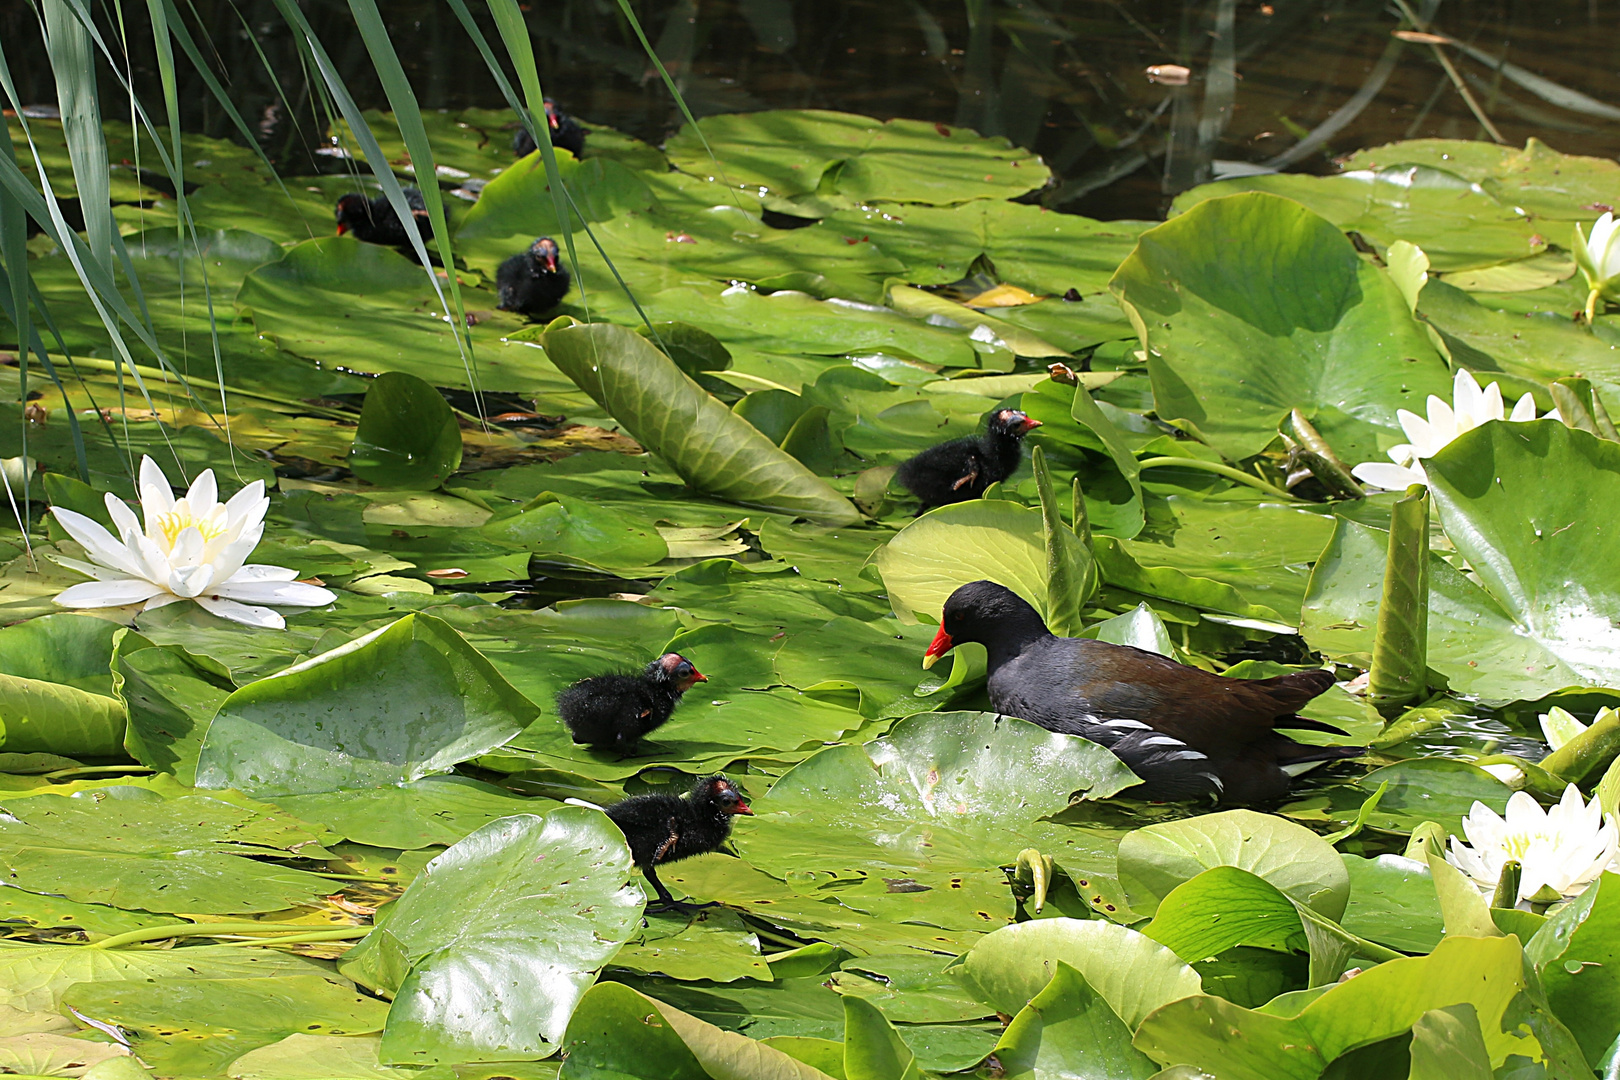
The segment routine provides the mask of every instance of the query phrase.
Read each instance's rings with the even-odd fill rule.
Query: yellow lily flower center
[[[182,498],[177,501],[172,511],[158,516],[155,523],[167,547],[172,548],[181,532],[193,526],[199,530],[205,542],[210,541],[226,532],[229,524],[222,506],[215,506],[212,513],[200,518],[194,514],[186,499]]]

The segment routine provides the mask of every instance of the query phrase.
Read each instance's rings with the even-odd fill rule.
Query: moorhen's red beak
[[[345,235],[348,230],[349,232],[349,227],[346,223],[340,222],[336,224],[336,235],[340,236]]]
[[[932,667],[938,659],[953,648],[954,642],[942,626],[937,632],[933,640],[925,652],[922,662],[922,668],[927,669]]]
[[[545,261],[548,271],[553,272],[557,271],[557,256],[553,254],[549,254],[545,256]]]
[[[732,810],[733,814],[739,814],[749,816],[754,816],[754,812],[750,809],[748,805],[744,803],[740,803]]]
[[[1020,428],[1020,434],[1025,434],[1038,427],[1042,426],[1042,422],[1031,418],[1026,418]]]
[[[694,669],[691,678],[692,682],[705,682],[709,681],[708,677]]]

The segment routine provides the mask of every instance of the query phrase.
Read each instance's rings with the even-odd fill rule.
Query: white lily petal
[[[207,515],[218,502],[217,493],[217,484],[213,470],[209,468],[204,470],[193,482],[188,490],[186,498],[194,514],[201,516]]]
[[[1411,484],[1426,484],[1426,475],[1416,468],[1404,468],[1398,465],[1374,462],[1358,464],[1352,471],[1353,476],[1363,483],[1386,490],[1404,492]]]
[[[219,617],[261,628],[285,629],[285,619],[278,613],[269,608],[242,604],[228,599],[198,596],[195,601],[204,609]]]
[[[130,575],[101,566],[59,555],[51,554],[50,558],[59,565],[76,571],[98,580],[118,580],[128,578]]]
[[[54,598],[54,602],[60,606],[72,608],[96,608],[121,606],[142,602],[164,591],[158,585],[134,577],[113,581],[93,581],[74,585],[63,591]]]
[[[1517,786],[1525,781],[1525,773],[1519,767],[1510,763],[1499,763],[1480,765],[1483,770],[1510,786]]]
[[[1525,422],[1537,419],[1535,402],[1531,393],[1525,393],[1515,404],[1508,419],[1514,422]]]
[[[335,593],[328,589],[299,582],[261,581],[249,581],[231,580],[213,589],[211,595],[228,599],[269,604],[309,607],[322,606],[335,602],[337,598]]]
[[[215,566],[219,580],[227,580],[236,577],[239,573],[245,560],[258,545],[262,537],[264,525],[258,522],[240,535],[233,538],[218,551],[211,553],[211,560]],[[296,571],[286,570],[290,580],[297,577]]]
[[[1454,377],[1452,412],[1459,431],[1468,429],[1462,425],[1475,426],[1482,421],[1487,407],[1485,393],[1470,371],[1459,369]]]
[[[168,554],[144,534],[132,533],[125,536],[125,542],[132,554],[138,556],[142,565],[146,568],[142,575],[153,581],[167,582],[171,567]]]
[[[1458,433],[1457,419],[1454,411],[1449,404],[1434,396],[1429,396],[1428,403],[1429,438],[1426,444],[1419,444],[1422,457],[1432,456],[1455,438]]]
[[[177,569],[194,567],[201,563],[206,542],[200,530],[195,526],[187,526],[176,535],[173,545],[168,552],[167,559],[170,566]]]
[[[137,577],[144,576],[141,565],[122,544],[99,523],[87,516],[62,507],[53,507],[51,511],[59,523],[72,539],[80,544],[94,561],[118,572]]]
[[[1422,455],[1432,439],[1432,431],[1429,422],[1423,418],[1405,409],[1397,410],[1397,419],[1414,449],[1414,456]],[[1439,400],[1431,397],[1430,402]]]
[[[232,581],[295,581],[298,577],[297,571],[287,568],[262,564],[246,564],[232,577]]]
[[[231,522],[255,518],[262,519],[269,506],[269,500],[265,493],[265,487],[262,480],[257,480],[242,488],[224,504]]]
[[[171,571],[168,584],[169,590],[180,596],[194,598],[211,590],[216,581],[214,567],[208,563],[194,566],[178,567]]]
[[[1468,429],[1472,429],[1492,420],[1502,420],[1506,415],[1500,385],[1493,381],[1483,392],[1477,411],[1472,414]]]
[[[180,602],[187,599],[165,591],[147,601],[143,607],[142,611],[148,611]]]
[[[143,456],[139,472],[138,491],[147,529],[150,533],[157,518],[172,511],[175,504],[171,486],[161,468],[148,456]]]
[[[114,534],[120,536],[129,531],[140,532],[141,528],[139,520],[126,503],[111,492],[106,492],[104,496],[104,503],[114,527]]]

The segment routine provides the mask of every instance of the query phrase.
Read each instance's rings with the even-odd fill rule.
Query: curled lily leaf
[[[1029,848],[1019,852],[1015,860],[1014,873],[1015,881],[1032,888],[1035,913],[1040,913],[1044,907],[1053,874],[1053,860],[1051,856],[1042,854],[1037,849]]]

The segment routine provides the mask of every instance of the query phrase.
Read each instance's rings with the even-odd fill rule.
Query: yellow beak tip
[[[939,654],[925,654],[922,659],[922,667],[926,670],[932,668],[939,658]]]

